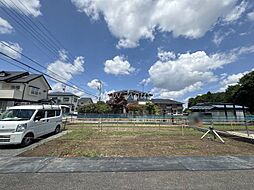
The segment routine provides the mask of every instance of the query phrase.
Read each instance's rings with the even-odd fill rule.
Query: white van
[[[18,106],[12,107],[7,110],[0,115],[0,145],[15,144],[21,144],[22,146],[26,146],[32,143],[33,139],[37,138],[44,135],[54,132],[55,133],[59,133],[61,129],[62,121],[62,112],[60,106],[42,105],[26,105],[22,106]]]

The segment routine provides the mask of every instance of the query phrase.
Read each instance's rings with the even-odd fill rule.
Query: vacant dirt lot
[[[46,156],[69,157],[83,156],[94,157],[100,156],[109,157],[132,157],[155,156],[178,156],[182,155],[195,156],[229,155],[254,155],[254,145],[248,143],[242,142],[227,138],[223,139],[227,142],[224,144],[208,138],[200,140],[202,133],[193,129],[185,128],[182,130],[181,126],[124,126],[107,126],[99,127],[95,125],[83,124],[79,124],[77,125],[68,125],[67,129],[73,131],[58,139],[49,142],[30,151],[24,153],[20,156]]]

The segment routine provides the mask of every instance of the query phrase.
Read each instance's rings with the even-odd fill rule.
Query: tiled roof
[[[42,77],[44,78],[50,90],[51,88],[44,76],[39,74],[30,74],[29,72],[15,71],[0,71],[0,81],[3,81],[9,83],[27,83],[37,78]]]
[[[116,91],[109,94],[109,95],[116,94],[120,94],[118,93],[125,94],[130,94],[128,93],[137,94],[145,94],[151,96],[154,94],[149,93],[136,90],[122,90],[120,91]]]
[[[47,95],[52,96],[74,96],[78,97],[78,96],[72,93],[68,92],[51,92]]]
[[[156,104],[156,103],[159,104],[184,104],[182,103],[174,100],[168,99],[152,99],[151,101]]]

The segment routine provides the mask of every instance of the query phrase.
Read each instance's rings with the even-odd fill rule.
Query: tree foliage
[[[107,104],[104,102],[100,101],[94,104],[87,105],[79,108],[78,111],[80,113],[87,113],[102,114],[108,114],[112,112],[111,107]]]
[[[194,106],[198,103],[202,103],[209,102],[214,103],[218,102],[229,103],[239,104],[240,105],[249,107],[250,111],[250,112],[254,113],[254,71],[252,71],[241,78],[237,84],[233,86],[229,86],[226,90],[225,92],[221,92],[215,93],[207,92],[209,93],[201,95],[194,97],[196,98],[190,98],[188,102],[188,107]]]
[[[161,113],[161,111],[159,107],[152,103],[146,103],[145,105],[141,105],[136,103],[131,103],[127,105],[127,107],[128,113],[132,113],[138,115],[160,115]]]

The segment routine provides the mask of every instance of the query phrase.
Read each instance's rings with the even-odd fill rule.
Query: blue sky
[[[0,37],[0,41],[12,47],[37,61],[48,69],[43,69],[25,59],[2,44],[0,44],[0,51],[27,63],[38,69],[55,77],[62,81],[73,83],[96,95],[98,84],[95,79],[103,80],[105,94],[110,91],[126,89],[133,89],[142,90],[142,84],[146,85],[145,90],[153,93],[155,97],[170,98],[182,101],[201,93],[222,91],[229,85],[233,85],[245,74],[254,68],[253,58],[254,48],[254,1],[240,0],[218,0],[210,1],[196,0],[192,1],[180,0],[176,1],[150,0],[146,2],[135,0],[112,1],[108,0],[64,0],[60,1],[40,0],[23,0],[21,5],[20,0],[0,0]],[[55,47],[54,53],[50,52],[38,41],[47,31],[41,29],[35,39],[25,29],[20,27],[7,12],[12,15],[17,14],[16,21],[23,18],[29,22],[28,17],[41,28],[39,21],[52,33],[61,44]],[[21,70],[0,59],[0,70]],[[62,84],[49,80],[54,90],[62,90]],[[67,90],[85,96],[87,95],[67,87]],[[27,25],[26,29],[31,30]]]

